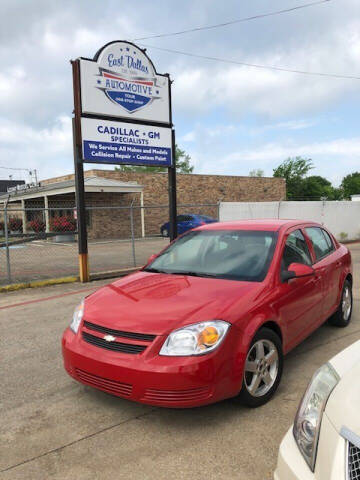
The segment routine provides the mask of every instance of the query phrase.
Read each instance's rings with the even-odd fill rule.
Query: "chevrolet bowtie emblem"
[[[103,337],[105,341],[110,342],[111,342],[115,341],[115,337],[111,335],[106,335]]]

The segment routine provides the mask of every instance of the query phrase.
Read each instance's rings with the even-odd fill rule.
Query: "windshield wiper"
[[[169,271],[168,273],[176,275],[185,275],[198,277],[202,277],[217,278],[218,276],[217,274],[205,273],[190,271]]]
[[[148,268],[144,268],[143,271],[154,273],[170,273],[168,272],[154,268],[150,267]]]
[[[200,277],[219,278],[217,274],[205,273],[190,271],[166,271],[150,267],[146,268],[142,270],[147,272],[154,273],[161,273],[177,275],[179,275]]]

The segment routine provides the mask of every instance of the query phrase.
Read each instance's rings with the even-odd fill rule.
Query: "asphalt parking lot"
[[[51,241],[36,240],[34,241],[10,247],[10,258],[11,274],[13,283],[48,279],[69,276],[78,275],[78,256],[77,243],[62,243],[58,244]],[[111,271],[134,266],[132,244],[130,240],[97,240],[89,242],[89,264],[91,273],[98,273],[106,271]],[[135,239],[135,261],[137,266],[144,265],[150,255],[157,253],[170,243],[168,238],[154,237]],[[4,247],[0,247],[0,285],[8,284],[6,261],[6,252]]]
[[[1,383],[0,398],[0,480],[33,479],[85,480],[98,479],[177,479],[215,479],[270,480],[276,465],[277,453],[281,439],[292,422],[301,396],[314,370],[336,353],[360,338],[360,244],[350,245],[354,262],[354,313],[351,325],[345,329],[338,329],[325,325],[287,356],[282,382],[276,395],[270,403],[256,410],[250,410],[238,405],[232,400],[197,409],[177,410],[150,407],[129,402],[76,383],[63,370],[60,346],[61,334],[70,321],[74,307],[86,293],[106,283],[105,281],[85,285],[75,284],[0,294]]]

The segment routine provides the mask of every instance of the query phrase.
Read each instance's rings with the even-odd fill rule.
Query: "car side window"
[[[186,221],[186,216],[184,215],[178,215],[177,218],[177,222],[181,222]]]
[[[301,231],[302,230],[295,230],[288,235],[284,249],[281,264],[281,270],[286,272],[291,263],[299,263],[307,265],[311,265],[311,256],[305,239]]]
[[[334,249],[333,243],[332,243],[330,238],[327,239],[325,236],[325,231],[319,227],[306,227],[306,232],[309,237],[314,249],[316,260],[319,260],[323,258],[333,251]],[[330,245],[329,243],[330,240]]]
[[[329,247],[329,250],[330,252],[336,249],[335,248],[333,241],[330,236],[326,230],[322,229],[322,232],[324,235]]]

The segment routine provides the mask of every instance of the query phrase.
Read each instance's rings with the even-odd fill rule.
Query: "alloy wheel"
[[[262,339],[253,344],[249,351],[246,359],[244,377],[244,382],[247,390],[252,397],[260,397],[267,394],[276,381],[279,369],[279,357],[277,349],[274,343],[266,339]]]
[[[342,303],[342,311],[344,320],[347,321],[349,318],[351,313],[352,303],[351,293],[350,286],[346,285],[343,292]]]

